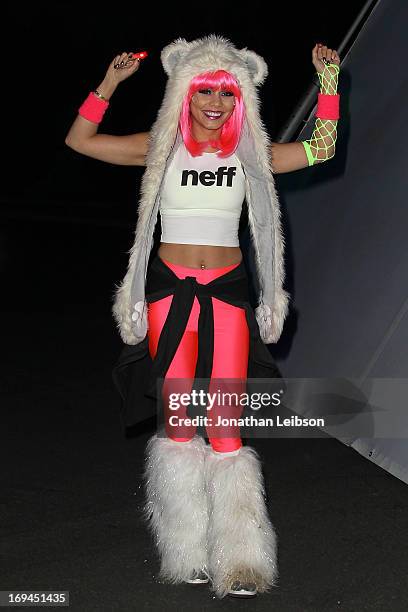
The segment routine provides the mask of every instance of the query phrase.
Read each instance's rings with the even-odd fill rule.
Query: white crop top
[[[185,146],[181,143],[166,171],[163,181],[159,207],[162,229],[161,242],[187,244],[239,247],[238,231],[242,207],[245,196],[245,176],[240,161],[235,154],[225,158],[220,158],[214,153],[205,153],[195,158],[189,153]]]

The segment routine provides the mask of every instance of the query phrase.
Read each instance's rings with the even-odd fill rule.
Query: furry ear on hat
[[[259,55],[250,49],[249,51],[246,47],[242,49],[241,48],[240,53],[247,65],[248,70],[255,85],[259,85],[263,83],[268,74],[268,67],[264,59]]]
[[[190,44],[185,39],[180,37],[176,40],[165,47],[163,49],[161,53],[161,59],[163,67],[167,75],[170,76],[181,57],[186,53],[190,46]]]

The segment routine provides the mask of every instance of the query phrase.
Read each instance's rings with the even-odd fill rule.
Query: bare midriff
[[[204,269],[224,267],[240,263],[242,259],[242,253],[240,247],[230,247],[206,245],[195,245],[187,244],[165,243],[161,242],[158,251],[158,256],[163,259],[175,264],[198,269]]]

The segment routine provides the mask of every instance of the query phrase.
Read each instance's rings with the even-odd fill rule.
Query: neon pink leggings
[[[212,379],[241,379],[233,387],[234,394],[243,391],[247,375],[249,348],[249,332],[244,309],[232,305],[212,297],[214,316],[214,356],[209,393],[215,393],[223,387],[218,380],[216,386],[212,386]],[[177,442],[186,442],[194,437],[197,427],[192,425],[170,426],[168,416],[175,413],[168,408],[169,389],[171,385],[171,393],[190,393],[195,372],[198,348],[198,321],[200,306],[197,297],[195,297],[190,317],[180,344],[166,375],[163,386],[163,399],[167,437]],[[171,305],[173,294],[148,304],[148,321],[149,325],[148,338],[150,355],[154,359],[156,354],[160,335]],[[239,427],[229,424],[225,427],[214,426],[206,426],[207,435],[213,450],[217,452],[229,452],[238,450],[242,445]],[[197,269],[175,264],[160,258],[181,280],[190,275],[196,277],[198,283],[206,284],[230,271],[240,264],[235,264],[224,267],[207,269]],[[214,405],[211,411],[213,423],[218,422],[218,415],[237,418],[242,415],[243,406],[226,406],[225,402],[221,407]],[[177,410],[178,417],[186,417],[186,406]],[[172,379],[180,379],[171,383],[165,384]]]

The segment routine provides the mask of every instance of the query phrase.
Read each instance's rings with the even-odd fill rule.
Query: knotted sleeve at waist
[[[198,323],[198,356],[192,390],[208,392],[213,363],[214,341],[214,318],[212,296],[235,306],[245,308],[247,321],[250,333],[250,355],[260,364],[266,361],[265,365],[270,367],[270,355],[260,338],[259,331],[254,312],[249,302],[248,281],[243,261],[235,268],[205,285],[198,283],[195,277],[189,276],[182,280],[157,257],[152,261],[146,289],[146,302],[154,302],[173,293],[173,298],[165,323],[162,329],[155,358],[153,362],[147,390],[148,395],[157,399],[162,390],[163,380],[174,357],[186,328],[196,296],[200,304],[200,311]],[[191,417],[204,413],[205,406],[194,407],[190,405],[186,413]]]
[[[205,381],[209,381],[212,371],[214,339],[214,321],[212,303],[212,296],[245,310],[250,339],[247,380],[247,393],[260,392],[259,379],[263,379],[262,390],[271,393],[286,388],[280,372],[267,347],[262,341],[254,310],[248,300],[248,278],[243,262],[235,268],[205,285],[198,284],[194,277],[179,279],[174,273],[157,255],[150,264],[145,291],[147,302],[153,302],[169,295],[173,295],[172,303],[160,336],[157,352],[153,360],[150,355],[147,336],[140,344],[124,346],[112,373],[114,382],[121,396],[121,412],[123,424],[127,428],[141,424],[145,420],[157,414],[158,399],[162,397],[162,384],[157,384],[159,379],[163,380],[179,345],[187,325],[195,297],[199,300],[200,308],[198,327],[198,355],[193,389],[199,391],[205,387]],[[187,412],[191,416],[204,413],[206,407],[200,406],[198,412],[196,406],[190,406]],[[263,407],[257,411],[259,415],[270,408]]]

